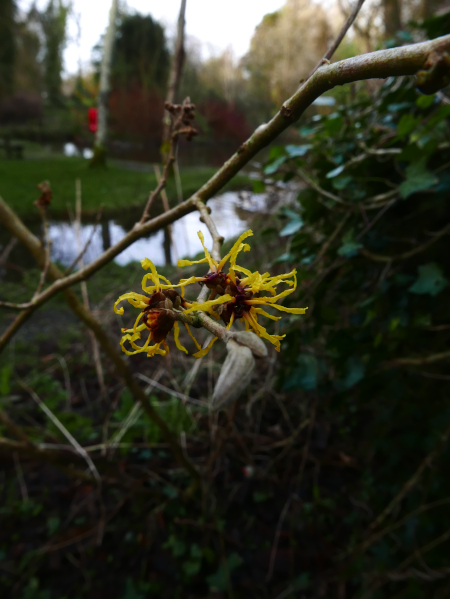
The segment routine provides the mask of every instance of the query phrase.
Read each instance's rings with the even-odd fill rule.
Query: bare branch
[[[90,235],[86,242],[84,246],[81,250],[78,255],[64,273],[64,277],[70,274],[77,264],[78,262],[82,262],[83,257],[90,245],[96,232],[98,226],[100,222],[103,210],[103,207],[101,206],[98,211],[96,217],[95,223]],[[82,263],[82,268],[84,265]]]
[[[207,226],[212,238],[213,244],[211,254],[214,259],[219,262],[221,258],[220,250],[223,243],[224,239],[218,232],[215,224],[213,220],[210,215],[211,209],[204,204],[201,200],[195,199],[195,204],[201,215],[200,220]]]
[[[377,528],[403,499],[419,481],[424,471],[431,466],[433,460],[437,457],[444,447],[450,435],[450,427],[449,425],[441,435],[439,445],[423,459],[416,471],[404,484],[400,490],[378,517],[369,525],[369,530],[373,531]]]
[[[353,10],[347,19],[338,35],[325,54],[319,62],[310,73],[309,77],[311,77],[323,64],[327,64],[331,58],[355,20],[365,0],[358,0]]]
[[[360,250],[361,254],[370,259],[374,261],[383,262],[388,262],[408,259],[413,256],[424,251],[429,247],[435,243],[439,238],[445,235],[450,232],[450,222],[442,229],[436,233],[434,237],[423,244],[409,251],[403,253],[390,256],[375,254],[367,250],[363,249]]]
[[[33,296],[31,301],[33,301],[40,293],[43,287],[48,271],[50,263],[50,259],[51,247],[52,243],[49,234],[49,226],[47,216],[47,208],[39,206],[39,210],[41,214],[43,227],[43,244],[45,251],[45,261],[44,266],[42,270],[40,280],[37,288]]]

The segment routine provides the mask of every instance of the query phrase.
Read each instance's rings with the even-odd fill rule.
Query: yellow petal
[[[251,311],[266,317],[268,318],[276,321],[281,319],[281,317],[277,317],[270,314],[261,308],[255,308],[253,307],[252,306]]]
[[[246,301],[246,303],[251,305],[264,304],[274,304],[277,300],[289,295],[295,291],[295,286],[294,288],[286,290],[272,297],[267,296],[263,297],[255,298]]]
[[[121,331],[123,333],[132,333],[141,332],[147,328],[145,324],[142,324],[135,328],[130,329],[122,328]]]
[[[235,299],[231,296],[227,294],[218,297],[212,300],[205,301],[200,303],[194,302],[191,307],[184,311],[185,313],[189,313],[193,311],[209,311],[212,306],[225,303],[229,301],[233,301]]]
[[[134,355],[141,352],[146,351],[152,336],[150,332],[147,340],[143,346],[139,346],[134,342],[138,339],[140,339],[140,334],[138,332],[132,335],[128,334],[122,337],[120,343],[122,351],[128,355]],[[130,345],[136,350],[131,352],[124,347],[125,341],[129,341]]]
[[[174,338],[176,346],[179,350],[183,351],[187,354],[188,354],[188,350],[183,346],[181,344],[179,340],[179,331],[180,333],[179,325],[178,321],[174,321]]]
[[[233,267],[233,271],[234,270],[241,272],[249,277],[250,276],[252,275],[252,272],[249,270],[243,267],[236,265]],[[240,281],[243,285],[245,280],[246,282],[246,279],[244,279]]]
[[[121,295],[115,303],[114,308],[115,313],[120,315],[124,313],[123,307],[117,308],[117,305],[122,301],[126,299],[135,307],[142,309],[146,308],[148,305],[148,297],[134,292],[128,292],[128,293]]]
[[[148,258],[144,258],[146,259],[141,260],[141,266],[146,270],[151,267],[152,263]]]
[[[278,310],[294,314],[305,314],[308,308],[288,308],[278,304],[270,304],[270,307],[278,309]]]
[[[280,342],[285,336],[272,335],[268,333],[266,329],[258,323],[255,316],[254,317],[251,313],[247,313],[243,315],[248,320],[250,325],[259,336],[264,338],[271,342],[275,347],[278,352],[280,351]]]
[[[195,358],[200,358],[204,356],[208,353],[212,346],[218,338],[219,337],[214,337],[211,341],[207,346],[206,348],[202,349],[194,354],[193,354]]]
[[[140,327],[138,327],[138,323],[143,316],[144,313],[142,311],[138,316],[134,324],[133,329],[133,333],[136,333],[139,328],[139,331],[143,330],[143,328],[147,328],[145,324],[140,325]]]
[[[235,264],[237,255],[241,250],[248,251],[251,247],[247,244],[242,244],[242,241],[248,237],[253,235],[253,230],[248,230],[241,235],[232,247],[229,253],[224,257],[222,259],[218,265],[218,271],[222,270],[226,262],[230,257],[230,266],[234,268]]]
[[[226,327],[229,331],[234,321],[235,318],[234,311],[231,316],[230,321]]]
[[[163,340],[163,341],[156,344],[148,349],[147,355],[148,357],[152,357],[156,354],[163,355],[161,356],[166,356],[169,352],[169,348],[165,340]],[[164,348],[164,350],[160,348],[161,343],[163,344]]]
[[[218,263],[212,258],[208,250],[205,245],[204,241],[204,237],[201,231],[198,231],[198,236],[201,242],[205,252],[205,256],[207,261],[208,261],[210,268],[211,272],[217,272],[218,267]]]
[[[185,260],[187,259],[179,260],[178,261],[178,267],[190,266],[195,264],[206,263],[208,262],[207,258],[203,258],[203,259],[195,261]]]
[[[151,273],[145,275],[142,281],[142,289],[147,292],[149,292],[145,285],[146,280],[151,279],[153,282],[157,292],[160,290],[160,278],[153,263],[147,258],[141,261],[141,266],[147,271],[150,267]]]
[[[199,277],[193,276],[187,279],[180,279],[180,282],[177,284],[171,286],[173,287],[180,287],[182,288],[190,284],[197,282],[204,281],[206,277]]]
[[[157,354],[164,356],[165,356],[169,353],[169,349],[164,339],[162,342],[159,342],[147,348],[147,357],[152,357]],[[160,348],[161,344],[163,344],[165,348],[164,350]]]
[[[183,323],[186,328],[188,333],[194,342],[198,350],[201,350],[201,346],[196,339],[192,333],[187,323]]]

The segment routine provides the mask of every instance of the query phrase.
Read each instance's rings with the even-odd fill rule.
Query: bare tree
[[[178,19],[176,45],[175,43],[174,54],[169,79],[167,98],[167,102],[174,104],[176,101],[181,78],[185,55],[184,41],[185,33],[185,22],[186,0],[181,0],[180,10]],[[164,158],[167,153],[167,145],[169,141],[171,126],[171,120],[169,116],[165,115],[163,122],[164,127],[163,132],[162,154]]]
[[[402,11],[401,0],[383,0],[382,9],[383,7],[383,16],[385,36],[389,38],[394,36],[399,29],[400,31],[402,24]]]
[[[181,79],[185,55],[184,42],[185,22],[186,0],[181,0],[177,29],[177,36],[174,50],[174,54],[169,77],[169,81],[167,97],[167,102],[173,105],[176,101]],[[170,142],[172,122],[168,113],[165,113],[163,120],[163,135],[161,149],[161,156],[164,163],[167,158],[170,147]],[[172,226],[170,225],[164,229],[164,251],[166,264],[171,264],[172,260],[171,254],[172,236]],[[169,208],[167,196],[163,194],[162,198],[164,205],[166,212]]]
[[[115,37],[118,0],[112,0],[109,16],[109,22],[105,37],[104,44],[100,75],[100,86],[98,100],[98,128],[96,134],[94,149],[94,155],[91,162],[91,166],[105,165],[106,155],[107,128],[108,108],[108,101],[111,84],[111,67],[114,42]]]

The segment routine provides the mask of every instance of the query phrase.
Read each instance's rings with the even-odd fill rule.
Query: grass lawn
[[[75,179],[80,178],[82,187],[83,209],[84,213],[95,213],[100,205],[104,205],[104,212],[112,213],[144,205],[149,193],[156,185],[156,178],[153,172],[143,172],[128,170],[110,163],[107,169],[89,169],[87,159],[59,157],[36,160],[0,160],[0,196],[22,217],[29,217],[35,210],[33,203],[41,195],[36,185],[44,180],[49,180],[52,190],[52,216],[66,215],[68,205],[73,211],[75,202]],[[218,170],[212,167],[201,167],[181,170],[181,176],[184,198],[188,198]],[[240,189],[250,182],[247,176],[238,175],[228,184],[227,189]],[[174,179],[168,181],[167,190],[172,206],[176,201],[176,189]]]

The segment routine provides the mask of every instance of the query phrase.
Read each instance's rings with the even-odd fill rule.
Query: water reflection
[[[254,212],[262,212],[266,207],[266,194],[251,194],[244,192],[227,192],[208,202],[219,232],[226,239],[237,235],[248,228],[248,222]],[[199,214],[195,212],[187,215],[173,224],[173,238],[172,255],[174,262],[179,258],[192,256],[203,250],[197,235],[197,231],[202,231],[208,241],[210,235],[205,225],[199,221]],[[165,261],[163,244],[164,240],[163,230],[137,241],[115,258],[116,262],[122,265],[148,257],[157,265],[163,265]],[[71,264],[78,254],[74,228],[71,224],[51,221],[49,231],[52,242],[52,259],[67,266]],[[125,235],[126,231],[117,219],[105,222],[98,227],[84,256],[84,263],[92,262],[108,247],[120,241]],[[81,234],[83,246],[91,236],[94,228],[93,223],[82,226]]]

